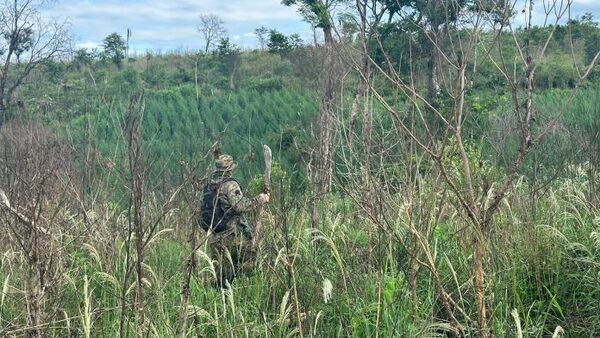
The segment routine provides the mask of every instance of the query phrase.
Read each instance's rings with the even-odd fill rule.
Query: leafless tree
[[[212,14],[200,14],[200,24],[198,27],[198,31],[202,34],[204,41],[204,54],[208,53],[209,49],[215,45],[219,39],[223,38],[226,34],[226,30],[224,26],[224,21],[217,16]]]
[[[78,182],[71,157],[70,149],[63,144],[45,128],[36,124],[23,124],[20,120],[5,125],[0,134],[0,183],[7,193],[0,192],[0,223],[5,231],[0,237],[3,250],[10,249],[20,253],[26,263],[26,276],[20,285],[25,295],[23,305],[28,316],[19,322],[4,323],[3,328],[14,329],[20,326],[28,336],[43,337],[45,330],[57,314],[51,309],[60,306],[60,297],[50,297],[63,283],[63,274],[68,265],[67,258],[62,253],[66,244],[62,242],[66,236],[79,236],[81,229],[74,224],[73,217],[64,207],[75,203],[70,188]]]
[[[25,81],[32,70],[47,61],[66,55],[70,49],[70,39],[66,31],[66,23],[40,17],[39,9],[48,1],[42,0],[4,0],[0,5],[0,121],[0,129],[6,120],[6,111],[17,88]]]

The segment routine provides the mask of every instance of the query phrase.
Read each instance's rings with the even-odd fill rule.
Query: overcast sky
[[[276,29],[285,34],[299,33],[304,40],[311,40],[311,33],[309,25],[303,21],[296,9],[281,5],[281,0],[127,0],[59,0],[43,11],[43,15],[66,19],[70,22],[71,30],[79,47],[93,48],[99,46],[108,34],[116,32],[125,37],[128,27],[132,33],[130,41],[131,49],[142,53],[148,50],[152,51],[195,50],[201,48],[202,44],[201,34],[197,30],[200,14],[214,14],[223,20],[232,42],[242,47],[251,48],[257,46],[257,39],[253,34],[253,30],[261,26]],[[600,0],[574,0],[572,17],[588,12],[592,12],[596,20],[600,19]],[[542,11],[542,0],[536,0],[536,11]],[[523,0],[519,0],[518,9],[525,8]]]

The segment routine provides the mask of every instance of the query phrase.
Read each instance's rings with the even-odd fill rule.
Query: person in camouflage
[[[219,204],[227,216],[224,229],[208,232],[208,246],[212,257],[216,262],[216,270],[219,286],[225,287],[225,281],[232,282],[233,278],[241,273],[250,271],[254,267],[255,251],[251,245],[253,233],[253,229],[247,221],[244,214],[268,203],[270,196],[264,192],[251,199],[244,196],[239,183],[231,177],[237,165],[230,155],[220,155],[215,161],[215,167],[210,184],[218,190],[216,194]]]

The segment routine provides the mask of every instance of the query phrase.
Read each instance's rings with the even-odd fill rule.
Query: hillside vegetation
[[[153,54],[116,60],[82,50],[63,60],[51,60],[32,71],[15,92],[0,130],[0,186],[11,203],[0,210],[0,286],[0,336],[15,337],[187,337],[484,337],[483,327],[496,337],[555,337],[562,330],[565,337],[600,337],[600,77],[596,68],[585,81],[579,81],[596,55],[600,30],[590,17],[559,26],[516,30],[515,35],[482,33],[482,41],[526,38],[536,48],[544,46],[551,31],[554,35],[531,83],[532,97],[510,91],[527,87],[526,81],[508,86],[492,61],[483,57],[464,66],[478,71],[465,84],[462,135],[447,126],[457,105],[450,76],[457,70],[447,65],[433,66],[432,49],[420,32],[404,22],[380,22],[378,39],[362,46],[356,33],[340,34],[336,52],[341,58],[334,111],[332,190],[320,195],[315,179],[318,169],[326,47],[288,44],[285,49],[241,51],[225,41],[212,53]],[[271,201],[261,220],[265,229],[254,273],[236,278],[229,289],[219,289],[210,282],[216,271],[206,245],[206,233],[193,225],[204,185],[212,167],[212,150],[215,143],[239,162],[238,178],[249,196],[262,191],[263,143],[273,148]],[[528,149],[503,198],[496,200],[521,148],[524,131],[513,103],[530,102],[537,113],[531,128],[536,133],[549,126],[545,137]],[[505,47],[487,50],[481,42],[476,55],[492,55],[504,60],[518,60],[518,50]],[[367,49],[371,69],[368,95],[361,96],[361,50]],[[440,71],[442,93],[435,93],[435,73]],[[481,211],[481,223],[474,222],[470,205]],[[456,39],[471,32],[456,29],[447,34]],[[493,217],[483,212],[495,203]],[[466,175],[466,162],[474,164]]]

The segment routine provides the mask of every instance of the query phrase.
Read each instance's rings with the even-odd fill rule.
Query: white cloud
[[[79,49],[90,49],[99,48],[100,46],[100,44],[96,42],[92,41],[88,41],[84,42],[78,43],[74,46]]]

